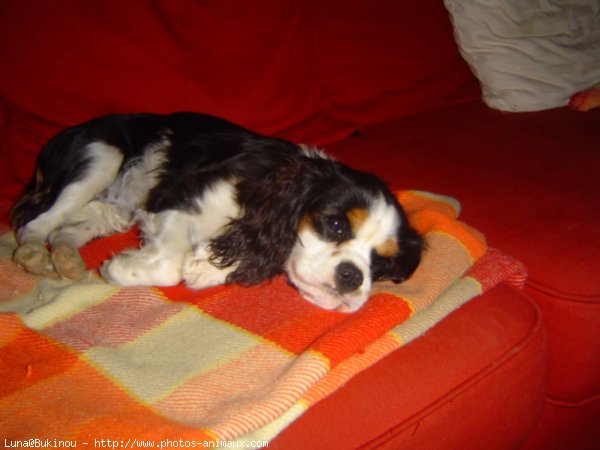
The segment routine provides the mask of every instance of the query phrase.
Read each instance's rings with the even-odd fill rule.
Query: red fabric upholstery
[[[456,51],[456,46],[450,37],[452,32],[446,11],[438,2],[372,2],[368,4],[360,0],[337,0],[327,2],[313,1],[310,8],[314,38],[314,59],[315,75],[327,98],[330,114],[356,125],[363,125],[435,108],[471,98],[478,94],[474,80]]]
[[[591,435],[589,425],[600,419],[599,264],[600,233],[599,198],[598,109],[582,114],[565,109],[523,114],[505,114],[491,111],[477,101],[478,87],[458,53],[443,2],[434,0],[416,2],[285,0],[211,2],[131,1],[106,0],[101,2],[23,0],[0,3],[0,213],[4,220],[11,203],[30,174],[39,146],[60,128],[103,114],[115,112],[192,110],[216,114],[263,132],[326,146],[331,153],[352,165],[380,174],[394,187],[430,190],[457,197],[463,205],[462,217],[487,235],[490,245],[520,258],[531,271],[525,294],[537,304],[548,332],[548,356],[533,309],[526,298],[507,289],[496,290],[458,311],[437,329],[369,370],[292,426],[273,445],[293,444],[305,448],[301,430],[320,431],[324,443],[336,436],[348,448],[359,445],[411,448],[455,448],[466,441],[509,449],[525,441],[540,410],[542,378],[547,376],[546,406],[527,448],[584,448],[600,436]],[[388,386],[391,402],[369,402],[370,385]],[[447,351],[436,347],[439,333],[457,340]],[[332,404],[346,410],[338,416],[331,413]],[[448,372],[435,373],[443,361]],[[358,128],[362,136],[347,137]],[[513,400],[502,405],[502,396]]]

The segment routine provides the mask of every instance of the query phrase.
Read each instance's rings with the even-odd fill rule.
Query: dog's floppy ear
[[[420,262],[424,244],[422,237],[414,230],[407,226],[401,230],[399,238],[399,244],[400,250],[398,254],[392,257],[382,257],[376,254],[373,255],[372,268],[373,281],[391,281],[395,283],[400,283],[406,280],[413,274]]]
[[[275,167],[264,177],[257,179],[246,179],[238,184],[238,201],[242,209],[242,217],[233,220],[221,235],[212,240],[210,245],[211,261],[219,267],[238,266],[227,278],[227,282],[248,285],[256,284],[281,273],[284,265],[297,239],[297,230],[299,222],[305,211],[309,200],[310,186],[315,186],[313,163],[308,160],[290,158]]]
[[[393,281],[397,283],[401,282],[409,278],[414,272],[419,265],[424,247],[424,243],[423,239],[414,229],[407,225],[402,231],[400,241],[400,252],[396,258],[396,267]]]

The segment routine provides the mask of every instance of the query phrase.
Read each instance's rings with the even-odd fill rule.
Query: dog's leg
[[[90,163],[82,177],[64,187],[51,207],[19,229],[16,234],[19,245],[13,255],[13,260],[20,266],[32,273],[42,275],[49,274],[56,268],[52,262],[57,261],[60,267],[59,274],[68,278],[80,278],[85,272],[75,244],[68,242],[60,244],[56,250],[56,255],[52,258],[45,245],[51,234],[71,217],[102,192],[114,181],[123,159],[122,153],[116,148],[102,143],[97,142],[87,145],[87,151],[90,156]]]
[[[236,265],[224,268],[220,268],[211,263],[209,259],[210,255],[205,246],[201,245],[193,251],[188,252],[185,257],[183,263],[183,270],[182,277],[187,286],[193,289],[201,289],[213,286],[225,284],[227,276],[236,269]]]
[[[184,256],[191,248],[189,233],[189,214],[170,210],[155,214],[146,214],[141,221],[140,226],[145,238],[145,244],[138,250],[133,250],[122,252],[103,264],[100,270],[102,277],[106,280],[113,283],[126,286],[145,285],[154,285],[167,286],[174,285],[180,282],[182,278],[182,267]]]
[[[86,272],[84,263],[76,249],[96,238],[127,230],[131,224],[130,216],[114,205],[94,200],[89,203],[71,217],[48,237],[51,244],[50,259],[55,270],[61,277],[74,280],[83,278]]]

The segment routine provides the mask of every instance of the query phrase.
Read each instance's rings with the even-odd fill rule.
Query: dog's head
[[[368,298],[373,282],[386,280],[398,283],[408,278],[414,271],[419,263],[423,244],[421,238],[409,225],[401,207],[382,182],[373,176],[343,168],[338,178],[331,180],[327,190],[321,192],[312,202],[312,208],[299,220],[298,237],[285,265],[290,280],[309,301],[323,308],[351,313],[361,307]]]
[[[325,309],[352,312],[361,307],[368,298],[373,281],[389,280],[398,283],[408,278],[419,264],[423,245],[422,239],[410,226],[402,208],[383,182],[376,176],[355,170],[317,154],[309,153],[307,157],[286,161],[261,179],[241,182],[238,186],[238,200],[243,208],[244,216],[233,221],[225,233],[212,241],[213,260],[220,265],[237,265],[236,270],[229,275],[228,282],[254,284],[285,271],[291,282],[308,301]]]

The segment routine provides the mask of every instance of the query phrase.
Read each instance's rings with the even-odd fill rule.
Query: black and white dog
[[[141,248],[122,252],[103,264],[100,271],[105,280],[122,285],[174,285],[183,280],[193,290],[226,283],[256,284],[283,272],[307,300],[323,308],[349,312],[360,308],[368,297],[373,280],[404,281],[418,266],[423,246],[422,238],[410,227],[399,203],[377,176],[350,169],[317,151],[279,139],[262,136],[220,118],[194,113],[177,113],[169,115],[142,114],[105,116],[65,130],[50,140],[40,151],[33,178],[10,214],[19,245],[14,254],[15,262],[33,274],[57,273],[64,278],[80,279],[87,273],[77,249],[92,239],[125,230],[137,223],[144,239]]]

